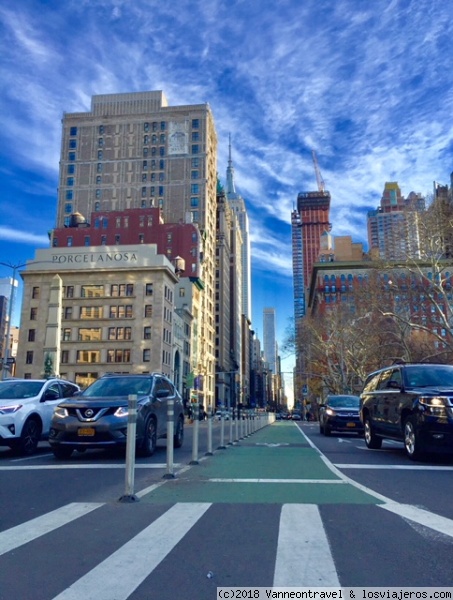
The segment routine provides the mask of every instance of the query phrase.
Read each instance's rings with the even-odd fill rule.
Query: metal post
[[[189,464],[192,465],[199,465],[198,454],[198,449],[199,427],[199,406],[198,401],[193,407],[194,424],[193,431],[192,457],[192,459]]]
[[[170,479],[175,477],[174,472],[174,446],[173,442],[174,434],[174,400],[170,398],[167,402],[167,446],[166,450],[167,462],[167,470],[163,477],[164,479]]]
[[[205,454],[209,456],[213,455],[212,446],[212,427],[213,425],[212,420],[213,422],[212,413],[212,406],[209,402],[207,411],[208,419],[207,444],[207,451]]]
[[[138,501],[138,497],[134,495],[134,476],[135,460],[136,438],[137,403],[137,395],[132,394],[128,396],[128,417],[127,432],[126,455],[125,486],[125,494],[119,498],[119,502],[134,502]]]
[[[235,440],[234,440],[236,443],[239,442],[239,409],[236,407],[237,408],[232,410],[235,411]]]

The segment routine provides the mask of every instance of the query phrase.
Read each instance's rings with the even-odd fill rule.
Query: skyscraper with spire
[[[252,318],[251,311],[251,256],[249,226],[249,222],[244,199],[236,191],[234,179],[234,169],[232,160],[231,141],[231,136],[229,136],[229,155],[228,166],[226,172],[226,196],[235,215],[240,229],[242,238],[241,257],[241,268],[242,274],[241,297],[242,297],[241,306],[242,314],[251,322]]]

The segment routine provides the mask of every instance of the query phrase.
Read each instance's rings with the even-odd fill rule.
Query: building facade
[[[35,260],[30,262],[21,274],[24,284],[16,373],[17,377],[38,378],[46,374],[57,374],[85,386],[103,374],[108,372],[137,373],[160,372],[175,380],[175,368],[181,364],[181,357],[175,357],[173,350],[173,316],[175,309],[175,289],[178,279],[173,266],[165,256],[157,253],[156,245],[143,244],[117,247],[55,248],[36,251]],[[54,292],[56,282],[61,288],[60,296]],[[49,328],[56,329],[51,336]]]
[[[131,209],[158,208],[165,223],[192,223],[197,225],[200,233],[198,275],[202,289],[196,332],[198,336],[199,362],[195,367],[195,375],[203,380],[204,395],[208,402],[213,402],[215,383],[215,259],[216,235],[217,139],[213,117],[208,104],[177,106],[169,106],[162,91],[144,92],[93,96],[90,112],[64,114],[63,125],[58,196],[57,227],[69,226],[73,213],[79,213],[84,216],[109,211],[120,212]],[[140,229],[130,234],[140,236]],[[132,243],[141,242],[140,238]]]

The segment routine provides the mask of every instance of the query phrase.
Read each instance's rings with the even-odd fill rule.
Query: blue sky
[[[354,241],[366,241],[366,211],[377,206],[386,181],[398,181],[404,195],[412,191],[430,194],[434,181],[447,184],[452,170],[453,128],[453,78],[451,40],[453,36],[453,5],[442,0],[281,0],[277,3],[264,0],[22,0],[0,6],[0,29],[2,41],[0,110],[3,117],[0,132],[0,260],[18,264],[33,257],[35,248],[48,246],[47,233],[55,224],[62,113],[89,110],[91,95],[134,91],[163,90],[171,105],[208,102],[213,110],[219,142],[219,174],[224,182],[228,156],[228,136],[231,132],[236,188],[246,201],[251,223],[254,329],[262,335],[262,309],[267,306],[275,306],[280,343],[293,313],[290,217],[298,192],[317,189],[311,153],[314,148],[326,186],[332,195],[331,214],[334,235],[352,235]],[[0,278],[11,274],[0,266]]]

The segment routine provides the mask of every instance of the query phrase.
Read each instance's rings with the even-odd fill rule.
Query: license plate
[[[78,431],[78,436],[94,436],[95,434],[95,429],[93,428],[88,427],[84,428],[79,428]]]
[[[347,427],[351,427],[351,428],[356,426],[356,423],[352,422],[348,422],[347,425]]]

